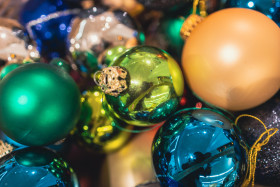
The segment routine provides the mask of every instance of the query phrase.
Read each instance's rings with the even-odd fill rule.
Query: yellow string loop
[[[252,146],[249,150],[244,142],[241,143],[241,145],[245,150],[247,154],[248,158],[248,164],[246,176],[246,179],[242,185],[242,187],[247,187],[251,182],[252,184],[251,185],[252,187],[254,186],[255,174],[256,167],[257,157],[258,152],[261,150],[261,147],[267,144],[272,136],[273,136],[277,133],[278,129],[276,128],[267,129],[266,125],[258,118],[254,116],[246,114],[242,114],[237,117],[235,121],[235,125],[237,126],[238,120],[242,117],[250,117],[257,120],[258,121],[262,124],[265,130],[259,137]],[[262,140],[265,135],[265,137],[263,141]]]
[[[194,0],[193,5],[193,10],[192,14],[196,14],[197,8],[199,1],[200,0]]]
[[[206,0],[194,0],[193,3],[193,9],[192,14],[196,14],[198,5],[199,3],[199,8],[200,16],[205,17],[207,16],[206,4]]]

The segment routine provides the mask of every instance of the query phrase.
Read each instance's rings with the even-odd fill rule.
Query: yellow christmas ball
[[[81,100],[82,104],[82,110],[79,122],[78,123],[74,132],[74,135],[79,143],[84,147],[90,151],[94,152],[103,153],[108,153],[116,150],[122,147],[126,143],[130,136],[130,133],[121,130],[116,126],[121,126],[123,127],[128,125],[113,118],[110,115],[105,109],[107,104],[104,93],[96,86],[93,90],[84,92]]]

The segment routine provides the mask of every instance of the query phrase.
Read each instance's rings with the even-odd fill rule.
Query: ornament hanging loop
[[[251,186],[254,187],[255,175],[256,166],[257,160],[257,155],[260,150],[261,152],[261,147],[267,144],[272,136],[274,136],[278,131],[278,129],[276,128],[267,129],[266,125],[258,118],[254,116],[247,114],[242,114],[237,117],[235,121],[235,125],[237,126],[237,124],[240,118],[245,117],[249,117],[255,119],[260,122],[263,126],[265,130],[259,137],[251,147],[248,151],[247,145],[243,144],[245,143],[241,144],[241,145],[246,151],[248,158],[248,162],[246,178],[242,185],[242,187],[247,187],[251,182]]]

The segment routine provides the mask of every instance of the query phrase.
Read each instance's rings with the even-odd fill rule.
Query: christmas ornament
[[[239,186],[242,184],[246,170],[246,163],[245,152],[239,143],[239,139],[233,130],[231,125],[232,121],[228,118],[214,110],[205,108],[199,109],[186,108],[178,112],[168,119],[162,127],[158,131],[154,139],[152,149],[153,165],[158,178],[163,186]]]
[[[135,24],[131,17],[125,12],[117,10],[115,11],[111,11],[101,7],[94,7],[80,13],[74,20],[72,26],[72,30],[69,36],[70,49],[69,49],[74,59],[81,70],[89,74],[101,68],[100,66],[100,62],[98,62],[99,55],[105,51],[105,50],[115,46],[122,45],[128,48],[138,45],[138,37],[139,33]]]
[[[15,186],[21,187],[32,186],[73,186],[78,187],[79,185],[76,175],[73,170],[64,160],[48,149],[40,147],[29,147],[14,151],[11,153],[1,158],[0,161],[1,166],[0,167],[1,175],[0,186],[6,186],[10,187]]]
[[[143,133],[140,133],[134,136],[123,148],[118,151],[113,153],[106,156],[106,162],[108,166],[106,170],[109,179],[105,181],[101,181],[101,184],[98,186],[122,187],[135,187],[139,184],[143,183],[145,181],[150,181],[156,179],[153,169],[151,155],[151,147],[154,136],[156,132],[156,129]]]
[[[0,37],[1,41],[0,48],[0,70],[6,66],[7,65],[13,63],[22,63],[27,60],[33,60],[35,61],[39,59],[39,54],[34,44],[28,36],[23,27],[15,20],[10,19],[6,18],[0,18]]]
[[[60,58],[54,58],[50,63],[50,64],[55,66],[63,70],[68,73],[72,72],[71,71],[71,66],[64,60]]]
[[[92,91],[87,91],[83,93],[82,102],[82,110],[81,114],[80,119],[76,128],[75,134],[74,134],[80,144],[87,148],[89,150],[95,152],[108,153],[114,151],[118,149],[125,144],[130,136],[130,133],[122,131],[115,126],[121,123],[125,123],[112,118],[105,110],[107,104],[104,93],[96,86]]]
[[[17,63],[13,63],[11,64],[10,64],[4,67],[0,72],[0,78],[1,80],[9,73],[13,70],[20,66],[22,64]]]
[[[270,98],[279,90],[280,74],[280,54],[278,50],[280,46],[280,29],[274,22],[259,12],[247,9],[237,8],[231,8],[218,11],[205,18],[206,19],[195,28],[186,42],[183,50],[182,61],[186,79],[194,93],[204,101],[216,106],[229,110],[236,111],[248,109],[254,107],[263,103]]]
[[[34,63],[30,64],[24,64],[11,72],[0,81],[0,127],[3,132],[19,143],[27,145],[37,146],[51,144],[65,137],[74,126],[78,120],[80,109],[80,95],[79,90],[72,78],[64,71],[50,65],[41,63]]]
[[[125,46],[119,45],[121,46],[116,46],[108,49],[108,50],[105,51],[104,55],[102,55],[102,64],[106,65],[107,66],[108,66],[115,60],[124,53],[127,49]]]
[[[0,139],[1,139],[0,141],[2,141],[11,146],[15,149],[17,148],[26,147],[26,146],[15,141],[10,138],[4,133],[1,131],[0,132]],[[0,157],[2,157],[1,155]]]
[[[279,0],[274,1],[270,0],[231,0],[227,2],[229,7],[235,7],[246,8],[258,11],[264,14],[274,21],[280,26],[280,9]]]
[[[158,22],[159,25],[157,30],[152,36],[152,41],[157,41],[158,45],[159,46],[163,49],[169,52],[176,60],[180,60],[184,43],[184,41],[180,36],[180,30],[184,21],[184,16],[179,16],[170,14],[165,16]]]
[[[61,140],[57,142],[56,142],[53,144],[46,146],[48,148],[58,153],[65,153],[65,150],[66,152],[69,146],[69,142],[66,138]],[[6,134],[1,131],[0,132],[0,139],[6,144],[8,144],[13,147],[13,149],[23,148],[28,146],[21,144],[8,137]],[[1,144],[0,146],[1,148]],[[0,157],[1,159],[1,155]]]
[[[32,38],[36,40],[41,56],[48,60],[57,57],[64,57],[68,51],[66,44],[68,35],[71,30],[70,22],[73,17],[80,12],[78,3],[70,3],[66,1],[56,0],[39,0],[41,1],[33,0],[29,0],[23,7],[21,12],[20,21],[25,27]]]
[[[168,116],[174,112],[179,104],[184,88],[183,76],[179,66],[173,58],[165,52],[157,48],[146,46],[139,46],[130,49],[117,58],[110,66],[97,73],[95,77],[97,83],[105,93],[109,108],[112,108],[112,112],[115,117],[126,122],[126,123],[139,126],[149,126],[164,121]]]
[[[267,186],[280,186],[280,166],[279,168],[280,153],[279,149],[280,143],[279,139],[280,137],[280,133],[278,132],[269,140],[268,144],[262,147],[257,156],[257,164],[255,172],[255,182]],[[265,103],[257,107],[250,110],[244,111],[243,113],[255,116],[262,120],[267,126],[267,129],[275,128],[279,129],[280,125],[280,93],[279,93]],[[265,130],[263,126],[256,120],[252,118],[242,118],[238,121],[238,125],[241,130],[242,135],[244,140],[251,147],[254,143],[260,136]]]

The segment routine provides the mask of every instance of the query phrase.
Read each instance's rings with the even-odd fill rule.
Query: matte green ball
[[[138,46],[128,50],[116,59],[110,66],[118,66],[123,68],[128,72],[127,85],[127,89],[117,96],[118,97],[112,96],[106,94],[106,98],[109,106],[112,110],[115,117],[129,124],[139,126],[150,126],[161,122],[167,119],[170,115],[176,111],[184,89],[184,81],[181,69],[175,60],[163,50],[154,47],[146,46]]]
[[[4,77],[4,79],[0,81],[0,129],[11,138],[20,143],[31,146],[38,146],[51,144],[65,137],[72,129],[75,125],[79,117],[80,111],[80,93],[78,88],[74,81],[65,71],[47,64],[39,63],[32,63],[23,65],[14,70]]]

